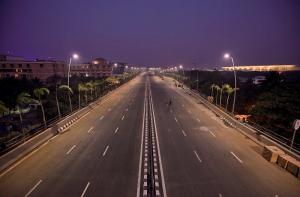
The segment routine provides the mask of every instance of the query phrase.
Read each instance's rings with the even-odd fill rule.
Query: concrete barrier
[[[296,160],[289,160],[286,167],[286,170],[295,176],[298,177],[300,166],[300,162]]]
[[[281,167],[285,169],[286,169],[287,165],[289,161],[293,161],[296,160],[292,157],[286,154],[282,155],[279,155],[277,160],[277,164]]]
[[[262,154],[263,156],[266,160],[271,162],[272,163],[276,163],[278,159],[279,154],[280,155],[284,155],[285,154],[282,150],[275,146],[264,146],[264,149]]]

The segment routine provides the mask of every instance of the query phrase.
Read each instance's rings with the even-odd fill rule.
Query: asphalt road
[[[97,108],[81,119],[65,133],[59,135],[44,145],[40,149],[0,177],[0,196],[113,196],[131,197],[136,196],[137,192],[140,163],[140,155],[142,136],[146,74],[142,74],[120,88],[104,100]],[[198,196],[300,196],[300,181],[287,172],[268,162],[260,156],[261,148],[257,145],[233,129],[225,126],[215,115],[188,95],[180,88],[176,88],[171,80],[167,79],[163,80],[156,76],[149,75],[152,96],[161,158],[160,163],[162,168],[167,197],[183,196],[187,197]],[[172,97],[173,104],[168,107],[167,102]]]

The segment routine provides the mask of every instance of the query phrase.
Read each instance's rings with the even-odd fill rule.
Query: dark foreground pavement
[[[66,132],[57,136],[23,161],[0,177],[0,196],[94,196],[131,197],[136,196],[137,191],[142,130],[145,86],[147,75],[142,74],[112,94],[94,110],[80,120]],[[227,127],[212,113],[187,95],[180,88],[175,88],[171,80],[162,80],[155,76],[149,76],[157,129],[166,192],[169,197],[183,196],[187,197],[198,196],[300,196],[300,181],[285,171],[263,159],[260,155],[262,148],[232,129]],[[166,104],[171,97],[173,101],[171,108]]]

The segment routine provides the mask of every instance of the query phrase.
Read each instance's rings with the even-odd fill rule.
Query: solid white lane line
[[[159,143],[159,139],[157,127],[156,122],[154,107],[153,103],[152,98],[151,88],[149,88],[151,99],[150,98],[152,108],[153,118],[154,126],[156,133],[156,140],[158,153],[159,161],[160,161],[159,164],[161,175],[162,186],[163,194],[164,197],[167,197],[166,188],[165,182],[163,169],[162,164],[161,153]],[[154,168],[156,165],[156,163],[154,163]]]
[[[67,152],[66,155],[70,154],[70,153],[76,146],[77,145],[73,145]]]
[[[117,132],[119,128],[120,127],[117,127],[114,132],[114,133],[118,133]]]
[[[0,173],[0,178],[10,171],[16,167],[25,160],[31,156],[42,148],[50,142],[48,141],[47,141],[38,148],[33,151],[24,157],[19,161],[17,162],[7,169],[1,174]]]
[[[84,196],[90,184],[90,182],[88,182],[84,190],[81,195],[81,197],[85,197]]]
[[[49,141],[51,141],[55,139],[55,138],[59,136],[57,135],[53,136],[52,139],[51,137]]]
[[[181,130],[184,136],[186,137],[187,135],[184,130]]]
[[[202,162],[202,161],[199,156],[197,152],[195,151],[193,151],[197,158],[200,163]]]
[[[176,117],[175,116],[174,118],[177,123],[178,121]]]
[[[230,153],[241,163],[243,163],[243,161],[236,155],[231,151]]]
[[[122,121],[124,119],[125,115],[123,115],[122,117]]]
[[[106,146],[105,150],[102,155],[105,156],[107,151],[108,151],[109,147],[110,146]]]
[[[105,117],[103,116],[101,116],[100,119],[101,120]]]
[[[43,180],[39,180],[29,191],[25,196],[26,197],[28,197],[38,186],[42,181]]]
[[[210,130],[208,130],[213,137],[216,137],[216,135]]]
[[[145,85],[144,102],[143,116],[142,129],[141,143],[140,147],[140,151],[139,166],[138,173],[137,190],[136,197],[140,197],[140,192],[141,176],[142,161],[143,151],[143,144],[144,134],[145,118],[146,99],[146,83]],[[149,151],[146,148],[145,152]]]
[[[91,127],[88,131],[89,134],[94,128],[95,127]]]

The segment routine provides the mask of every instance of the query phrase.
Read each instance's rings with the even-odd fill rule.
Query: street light
[[[73,54],[72,57],[70,57],[68,68],[68,72],[67,85],[69,86],[70,71],[70,70],[72,59],[78,59],[79,58],[78,54]]]
[[[235,82],[234,86],[235,84],[234,91],[234,97],[232,110],[232,114],[234,114],[235,107],[236,93],[236,88],[237,90],[236,84],[237,86],[236,74],[234,60],[232,56],[230,54],[226,53],[225,55],[224,53],[224,58],[227,59],[231,59],[232,65],[233,65],[234,79],[234,84]]]

